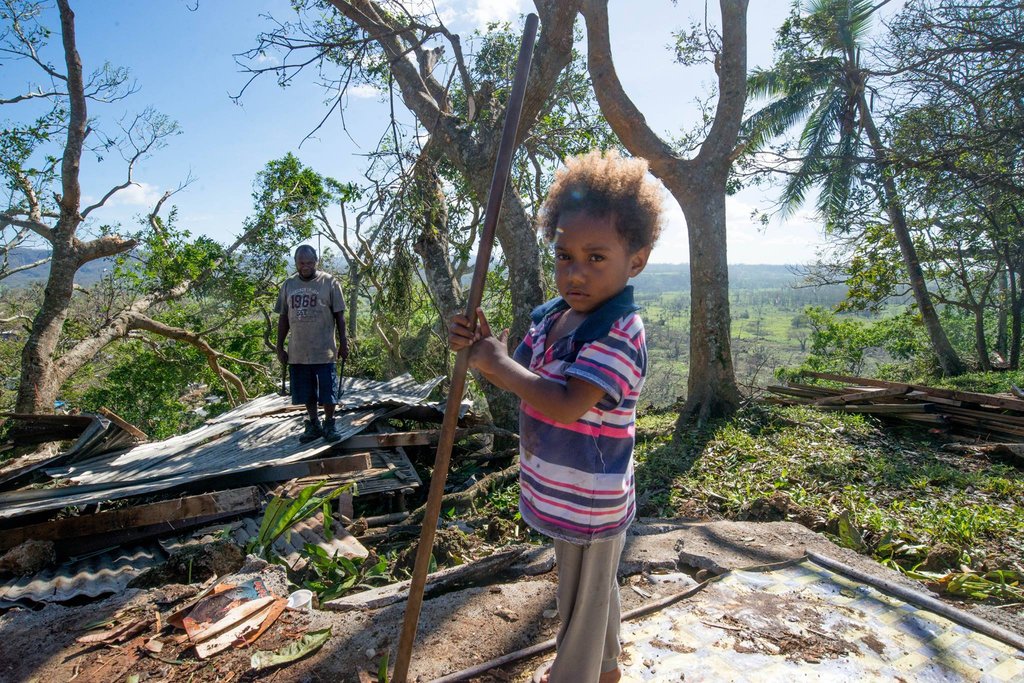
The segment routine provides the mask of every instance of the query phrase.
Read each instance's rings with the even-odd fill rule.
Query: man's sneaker
[[[306,443],[315,440],[323,435],[323,431],[319,420],[311,421],[307,419],[305,422],[305,427],[303,432],[299,437],[299,443]]]
[[[325,440],[331,443],[338,442],[341,438],[340,434],[336,431],[335,418],[325,419],[323,427],[323,436]]]

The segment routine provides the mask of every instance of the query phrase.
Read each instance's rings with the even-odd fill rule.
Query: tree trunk
[[[1008,357],[1009,334],[1008,332],[1009,318],[1009,310],[1010,306],[1007,277],[1008,277],[1009,268],[1008,267],[1001,270],[998,276],[997,319],[996,346],[996,351],[1005,362]]]
[[[1024,318],[1024,267],[1015,272],[1010,270],[1009,276],[1011,311],[1010,319],[1009,366],[1011,370],[1020,370],[1020,359],[1022,347],[1022,318]]]
[[[464,308],[461,287],[454,274],[449,253],[447,204],[440,178],[437,173],[426,149],[418,160],[413,172],[413,193],[418,211],[412,218],[414,225],[418,225],[418,235],[413,247],[423,264],[427,289],[437,310],[440,323],[446,327],[452,315]]]
[[[362,277],[358,265],[349,262],[349,287],[347,294],[347,338],[350,343],[356,342],[357,336],[358,293]]]
[[[82,219],[79,210],[81,194],[79,180],[80,160],[88,125],[87,105],[82,74],[82,64],[76,45],[74,15],[66,0],[58,0],[62,39],[66,67],[69,114],[67,136],[61,163],[61,195],[58,199],[60,213],[57,224],[47,237],[52,247],[51,267],[44,293],[43,303],[33,322],[32,329],[23,349],[21,375],[15,410],[26,413],[52,412],[60,385],[55,376],[54,357],[71,302],[75,274],[81,263],[75,233]]]
[[[693,416],[702,424],[708,417],[731,414],[741,404],[731,356],[731,317],[729,299],[726,241],[725,180],[719,183],[710,178],[709,183],[718,187],[693,188],[684,195],[692,198],[681,202],[687,228],[690,257],[691,295],[690,326],[690,364],[687,387],[687,401],[678,426],[683,427]],[[680,188],[672,193],[678,197],[684,193]]]
[[[974,319],[975,346],[978,357],[980,370],[984,372],[991,372],[993,368],[989,355],[985,331],[984,306],[977,306],[972,311]]]
[[[57,376],[55,364],[55,355],[73,294],[74,277],[77,270],[77,259],[70,239],[61,238],[54,245],[53,257],[41,307],[33,322],[31,330],[22,352],[21,372],[15,410],[20,413],[52,413],[61,383]],[[74,233],[57,230],[60,235]]]
[[[920,263],[891,172],[887,165],[887,154],[878,131],[873,122],[865,94],[862,89],[859,98],[859,112],[881,173],[883,192],[883,203],[899,245],[915,301],[929,337],[932,348],[944,376],[956,376],[966,372],[966,368],[949,341],[934,307]]]
[[[746,96],[746,22],[747,0],[719,0],[722,19],[722,46],[716,62],[720,95],[710,130],[695,159],[684,159],[648,127],[643,115],[626,94],[615,71],[611,53],[606,0],[588,0],[582,5],[587,29],[589,68],[602,113],[631,155],[647,158],[652,173],[664,183],[682,208],[686,219],[690,249],[691,289],[690,361],[687,400],[677,423],[677,434],[695,418],[699,426],[709,419],[729,415],[738,408],[740,401],[731,356],[725,217],[725,183],[733,159]]]

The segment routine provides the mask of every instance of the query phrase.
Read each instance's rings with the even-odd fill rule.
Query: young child
[[[658,184],[647,176],[646,161],[593,151],[566,161],[566,167],[558,172],[541,212],[539,227],[554,247],[556,283],[560,296],[534,310],[531,329],[510,358],[507,348],[507,330],[495,338],[481,309],[475,332],[464,315],[454,316],[448,341],[454,351],[471,346],[470,362],[488,381],[521,397],[520,422],[520,514],[531,527],[554,539],[558,576],[557,603],[561,621],[555,660],[538,671],[534,680],[552,683],[613,683],[621,678],[618,667],[620,615],[617,570],[627,528],[635,514],[633,459],[635,408],[648,366],[644,330],[628,279],[643,271],[661,228],[661,198]]]

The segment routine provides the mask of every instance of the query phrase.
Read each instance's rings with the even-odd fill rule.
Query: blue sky
[[[232,56],[255,46],[255,36],[270,25],[266,14],[284,22],[293,16],[287,0],[113,0],[71,2],[76,12],[79,50],[87,72],[107,61],[130,69],[140,91],[122,104],[91,107],[90,113],[109,128],[122,110],[137,111],[150,106],[178,121],[182,132],[135,170],[138,185],[117,195],[98,217],[102,222],[129,222],[150,209],[158,197],[191,174],[196,180],[172,200],[178,208],[180,225],[225,242],[235,235],[251,210],[252,180],[266,162],[291,151],[319,172],[346,181],[360,181],[365,163],[363,156],[374,148],[388,113],[376,92],[354,92],[345,102],[345,125],[334,115],[313,139],[303,140],[325,115],[325,93],[308,77],[283,90],[269,77],[252,84],[238,105],[230,99],[247,82]],[[617,68],[627,90],[655,130],[666,135],[691,127],[697,116],[692,101],[708,89],[711,71],[674,65],[668,48],[672,31],[703,17],[704,3],[684,0],[675,5],[669,0],[612,0],[610,4],[613,49]],[[749,217],[753,209],[770,207],[771,198],[749,190],[727,200],[730,263],[802,263],[813,259],[821,235],[809,210],[762,228]],[[532,3],[521,0],[435,0],[450,29],[465,35],[488,20],[515,20],[520,13],[532,10]],[[753,1],[748,20],[749,65],[769,65],[774,32],[788,12],[789,3]],[[667,227],[651,261],[675,263],[688,261],[684,223],[677,205],[666,192]],[[111,156],[102,163],[83,163],[83,192],[87,204],[124,179],[124,164]],[[5,67],[5,96],[26,82],[25,68]],[[714,18],[718,3],[708,3]],[[59,54],[51,51],[50,59],[60,61]]]

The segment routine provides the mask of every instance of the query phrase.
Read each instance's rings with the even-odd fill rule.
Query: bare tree
[[[582,11],[586,20],[590,71],[597,97],[605,117],[630,153],[648,159],[652,173],[662,181],[680,205],[687,223],[691,273],[690,354],[687,400],[679,418],[680,427],[695,417],[700,424],[710,417],[731,414],[741,403],[736,382],[730,343],[730,318],[726,246],[725,193],[730,167],[737,154],[736,144],[745,100],[746,59],[746,20],[747,0],[720,0],[723,33],[714,58],[720,95],[711,128],[693,159],[682,158],[674,147],[657,136],[645,122],[645,118],[625,92],[616,73],[610,46],[607,0],[585,0]]]
[[[435,12],[419,16],[398,0],[329,0],[338,15],[323,16],[299,2],[299,20],[281,24],[260,36],[257,47],[239,58],[254,78],[269,72],[286,84],[305,68],[316,68],[319,79],[337,97],[324,119],[336,110],[343,117],[342,99],[350,85],[369,84],[381,89],[392,101],[392,115],[380,148],[391,153],[387,162],[421,198],[421,219],[410,221],[409,243],[422,258],[427,274],[427,285],[437,307],[444,312],[458,301],[457,260],[440,252],[455,242],[448,226],[439,222],[451,212],[443,210],[438,189],[449,195],[452,182],[479,206],[485,204],[502,131],[507,90],[503,80],[480,75],[503,64],[501,49],[494,51],[495,62],[478,69],[479,63],[465,60],[460,37],[448,29]],[[542,115],[564,101],[552,96],[566,67],[571,61],[577,1],[535,0],[542,27],[536,46],[518,134],[530,165],[546,155],[551,166],[561,161],[547,148],[527,138]],[[533,221],[537,186],[519,186],[514,182],[504,197],[496,234],[509,275],[513,338],[524,336],[532,309],[544,299],[542,260]],[[416,119],[417,130],[410,145],[403,140],[394,106],[397,98]],[[281,63],[267,67],[254,59],[269,50],[282,55]],[[507,409],[491,406],[499,420],[510,420],[515,411],[510,403]],[[436,223],[427,227],[422,218]]]
[[[253,77],[272,70],[283,83],[305,68],[316,64],[321,76],[339,94],[334,106],[341,112],[341,98],[348,87],[361,80],[397,90],[402,101],[446,159],[458,171],[481,205],[485,202],[501,132],[503,102],[493,96],[493,85],[474,84],[465,62],[459,36],[450,32],[437,17],[416,16],[402,3],[391,0],[329,0],[339,15],[331,20],[282,24],[260,37],[259,45],[248,56],[272,50],[285,53],[283,64],[270,67],[252,66]],[[518,193],[507,192],[496,235],[508,263],[514,319],[513,335],[523,335],[529,325],[529,313],[543,298],[539,250],[531,216]],[[535,3],[542,22],[518,135],[522,140],[547,104],[557,78],[571,58],[576,3],[539,0]],[[429,45],[438,40],[450,49],[456,64],[450,73],[460,81],[456,89],[436,69],[444,49]],[[465,103],[453,101],[455,92],[466,98]],[[338,68],[337,75],[327,76],[328,68]]]
[[[50,30],[39,22],[47,4],[22,0],[0,0],[0,59],[22,60],[35,67],[45,85],[29,85],[25,93],[0,99],[0,105],[17,108],[27,102],[44,103],[49,110],[25,123],[13,125],[0,140],[0,173],[10,194],[8,205],[0,214],[6,257],[29,236],[48,247],[50,268],[38,311],[34,315],[22,354],[16,411],[29,413],[50,411],[61,387],[110,343],[144,331],[194,345],[202,351],[230,394],[244,399],[247,393],[236,375],[224,368],[221,359],[243,362],[215,351],[199,333],[154,320],[164,304],[179,299],[213,277],[216,271],[263,228],[256,222],[230,246],[220,247],[208,242],[185,245],[169,220],[159,214],[167,201],[191,182],[191,178],[161,196],[145,220],[145,228],[137,237],[120,234],[116,226],[91,234],[90,222],[113,197],[136,183],[135,166],[178,132],[177,124],[150,108],[121,120],[117,134],[105,135],[89,112],[89,103],[109,103],[124,99],[136,91],[127,70],[105,64],[86,77],[76,45],[75,16],[67,0],[57,0],[63,66],[52,64],[43,57]],[[100,259],[130,256],[154,273],[141,287],[120,282],[87,290],[74,283],[81,266]],[[125,180],[106,190],[95,203],[83,207],[82,160],[87,153],[120,154],[125,164]],[[85,334],[69,334],[66,327],[75,294],[94,298],[89,307],[96,315],[84,326]],[[135,252],[144,245],[148,253],[140,258]],[[58,145],[56,155],[46,145]]]

